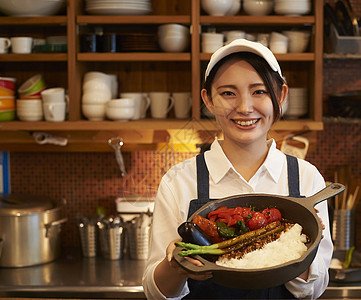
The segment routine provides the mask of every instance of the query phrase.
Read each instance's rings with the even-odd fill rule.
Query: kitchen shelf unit
[[[323,4],[319,1],[313,1],[313,13],[309,16],[270,16],[258,17],[242,15],[222,17],[204,15],[200,7],[200,0],[185,1],[177,0],[152,0],[153,15],[136,16],[88,15],[84,12],[84,1],[68,0],[66,14],[59,16],[26,18],[8,17],[0,17],[0,28],[13,28],[31,32],[31,28],[46,27],[48,31],[59,32],[58,28],[66,32],[68,41],[68,53],[34,53],[25,55],[9,54],[0,56],[0,62],[10,66],[15,66],[15,72],[2,72],[2,76],[18,77],[18,82],[24,81],[29,75],[26,65],[33,66],[38,63],[48,72],[45,76],[60,78],[59,82],[49,81],[54,85],[64,85],[68,90],[70,100],[68,120],[60,123],[42,122],[26,122],[16,121],[0,123],[0,130],[13,138],[0,139],[0,150],[17,149],[13,144],[26,145],[35,151],[42,151],[44,146],[34,145],[31,135],[24,136],[20,131],[43,131],[56,134],[60,133],[103,132],[120,135],[127,131],[143,131],[180,130],[191,127],[195,131],[215,131],[217,127],[214,120],[202,118],[200,92],[204,66],[211,55],[200,51],[200,36],[203,26],[257,28],[263,27],[272,28],[309,27],[312,32],[310,52],[280,54],[276,55],[287,78],[310,88],[310,112],[307,119],[289,120],[281,120],[274,125],[273,131],[315,131],[323,129],[322,116]],[[110,121],[96,122],[87,121],[81,114],[81,82],[85,72],[94,70],[117,73],[121,82],[128,76],[139,81],[128,91],[141,91],[162,90],[171,92],[180,91],[191,91],[193,100],[191,120],[176,120],[171,113],[170,118],[163,120],[154,120],[149,117],[143,120],[126,122],[114,122]],[[189,25],[191,29],[191,46],[188,52],[180,53],[148,52],[104,53],[83,53],[79,51],[79,32],[84,28],[99,26],[110,27],[125,26],[130,29],[140,26],[156,27],[166,23],[176,23]],[[156,76],[144,84],[146,75]],[[140,139],[131,143],[144,144],[144,140]],[[185,84],[179,82],[179,77],[184,78]],[[301,70],[301,75],[293,75]],[[160,74],[160,80],[155,77]],[[82,143],[90,142],[85,139]],[[138,87],[142,90],[133,90]]]

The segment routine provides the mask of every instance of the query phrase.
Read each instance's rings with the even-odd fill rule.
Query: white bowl
[[[233,3],[232,7],[231,8],[226,14],[228,16],[232,16],[237,15],[241,8],[241,0],[234,0]]]
[[[83,93],[82,98],[82,103],[85,104],[104,104],[110,100],[111,100],[112,96],[111,92],[110,90],[98,91],[91,91],[91,90]]]
[[[173,24],[165,24],[158,27],[158,35],[161,36],[168,34],[181,35],[189,35],[190,33],[189,27],[182,25],[178,24],[175,24],[171,23]]]
[[[230,11],[233,6],[233,1],[235,0],[201,0],[201,6],[204,11],[209,15],[216,16],[224,16]]]
[[[106,114],[107,118],[116,121],[128,121],[132,119],[135,114],[135,107],[117,107],[107,106],[106,109]]]
[[[182,52],[186,50],[188,48],[189,44],[189,38],[188,34],[187,36],[180,35],[178,36],[171,36],[159,37],[158,41],[161,49],[166,52]]]
[[[130,98],[122,98],[118,99],[113,99],[106,103],[108,104],[105,104],[109,107],[134,107],[135,105],[135,100]]]
[[[298,16],[299,15],[303,15],[307,14],[311,12],[311,5],[310,1],[304,0],[305,1],[297,0],[280,0],[275,2],[275,7],[274,9],[276,14],[285,15],[294,15]]]
[[[244,0],[243,4],[243,8],[245,12],[249,15],[254,16],[263,16],[268,15],[273,11],[274,5],[274,1],[272,0]]]
[[[20,16],[24,17],[25,16],[29,17],[42,16],[53,15],[59,12],[65,7],[66,0],[0,0],[0,11],[5,14],[11,16],[15,16],[19,17]]]
[[[83,82],[83,92],[92,91],[111,91],[112,89],[111,85],[111,81],[107,81],[107,82],[101,80],[93,79],[92,80],[88,80]]]
[[[298,53],[305,52],[307,49],[309,43],[310,33],[311,32],[301,31],[284,31],[283,34],[284,34],[289,38],[288,47],[288,52],[293,53]]]
[[[104,104],[83,104],[82,107],[82,112],[83,114],[88,120],[93,121],[100,121],[104,120],[105,116],[105,109],[106,105]]]

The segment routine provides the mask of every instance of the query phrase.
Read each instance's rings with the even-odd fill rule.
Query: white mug
[[[11,45],[11,40],[7,38],[1,37],[0,38],[0,53],[7,53],[8,51],[8,49]]]
[[[33,39],[30,37],[12,37],[11,40],[12,52],[15,53],[23,54],[26,53],[31,53],[32,47],[32,43]]]
[[[179,119],[185,119],[189,117],[189,113],[192,105],[192,102],[191,93],[187,92],[176,92],[178,93],[173,93],[172,95],[174,99],[174,103],[175,117]]]
[[[147,94],[139,93],[121,93],[120,96],[122,98],[127,98],[134,99],[135,103],[135,112],[134,116],[131,120],[137,120],[145,117],[146,112],[150,105],[150,99]]]
[[[168,113],[174,105],[174,99],[169,92],[150,92],[149,94],[150,100],[151,117],[159,119],[166,118]]]
[[[44,116],[46,121],[56,122],[60,122],[65,120],[66,112],[66,102],[44,102],[43,105]]]
[[[43,102],[56,103],[61,103],[66,102],[67,98],[67,97],[65,94],[65,89],[61,87],[57,87],[55,88],[50,88],[45,90],[41,92],[41,97],[43,101]]]

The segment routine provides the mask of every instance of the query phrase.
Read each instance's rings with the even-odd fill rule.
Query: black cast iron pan
[[[328,186],[313,196],[304,198],[297,198],[265,194],[246,194],[229,197],[207,203],[198,210],[187,221],[191,221],[195,215],[200,215],[206,217],[208,213],[223,205],[230,207],[244,206],[253,207],[258,211],[268,208],[274,207],[280,209],[283,218],[299,223],[303,228],[304,233],[308,235],[310,241],[307,245],[308,250],[298,259],[273,267],[258,269],[238,269],[219,266],[212,262],[201,256],[195,256],[205,265],[201,266],[195,266],[177,253],[183,249],[178,246],[174,252],[174,259],[186,270],[194,274],[203,274],[208,272],[212,272],[213,276],[212,280],[221,285],[234,288],[247,289],[261,289],[281,285],[293,279],[304,272],[311,264],[316,254],[322,235],[322,225],[314,209],[315,205],[342,192],[345,188],[342,184],[334,183]]]

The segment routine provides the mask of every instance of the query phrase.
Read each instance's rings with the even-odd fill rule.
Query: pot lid
[[[54,208],[54,203],[50,198],[43,196],[39,196],[20,194],[0,194],[0,214],[6,215],[25,214],[42,212],[50,209]]]

